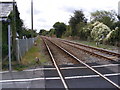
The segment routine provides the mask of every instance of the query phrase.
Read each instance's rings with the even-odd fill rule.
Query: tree
[[[64,34],[63,33],[63,37],[70,37],[72,33],[71,28],[68,24],[66,27],[66,30]]]
[[[82,10],[75,10],[74,12],[74,16],[71,16],[70,20],[69,21],[69,25],[71,26],[72,32],[72,36],[73,36],[77,35],[78,31],[77,29],[77,25],[80,23],[87,23],[87,19],[85,17],[85,15],[84,15]],[[81,25],[81,27],[82,27],[82,26]]]
[[[90,34],[92,30],[92,24],[89,23],[83,27],[79,29],[79,36],[81,40],[90,40],[91,39],[91,35]],[[81,24],[82,26],[82,23]],[[80,27],[80,26],[79,25],[79,27]]]
[[[50,29],[48,35],[52,37],[53,36],[54,36],[56,32],[55,33],[55,29],[51,28],[53,29]]]
[[[21,36],[22,32],[21,34],[22,30],[21,32],[22,28],[23,22],[20,18],[20,14],[18,10],[17,5],[16,6],[14,2],[13,7],[13,11],[11,11],[8,17],[8,19],[10,19],[11,30],[12,36],[12,52],[13,50],[12,56],[15,61],[16,59],[16,55],[17,57],[16,52],[16,37],[17,37],[16,33],[19,33],[20,37],[23,37]]]
[[[64,23],[60,22],[56,22],[53,26],[55,30],[56,34],[56,35],[59,39],[66,30],[66,25]]]
[[[101,22],[106,25],[112,29],[112,26],[114,22],[116,19],[116,15],[115,11],[111,10],[112,11],[107,11],[103,10],[99,11],[98,10],[96,11],[91,13],[91,21],[94,22],[98,21]]]
[[[32,38],[38,36],[37,35],[36,31],[38,30],[34,30],[28,29],[24,27],[23,26],[22,35],[23,36],[25,36],[27,38]],[[32,36],[33,36],[34,37],[32,37]]]
[[[42,29],[39,31],[39,35],[42,35],[43,32],[47,30]]]
[[[46,29],[41,29],[39,33],[39,35],[44,35],[44,36],[48,34],[48,31],[44,30]]]
[[[23,20],[21,19],[17,19],[16,22],[16,28],[17,26],[16,30],[19,35],[19,39],[22,39],[23,35],[23,26],[22,28],[23,24]]]

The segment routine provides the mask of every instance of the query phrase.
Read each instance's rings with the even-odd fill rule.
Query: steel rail
[[[120,57],[120,53],[113,52],[103,49],[90,46],[82,44],[75,42],[62,39],[60,39],[60,40],[71,43],[81,46],[95,50],[100,51],[98,52],[103,52],[107,54]]]
[[[48,45],[43,38],[42,38],[46,46],[52,60],[55,67],[56,68],[59,75],[64,86],[66,90],[69,90],[68,86],[60,70],[60,69],[57,64],[54,58],[50,49]]]
[[[76,60],[80,62],[80,63],[84,65],[88,68],[94,72],[107,81],[117,88],[120,89],[120,86],[115,83],[105,76],[90,66],[79,59],[68,51],[62,47],[58,46],[57,44],[45,37],[45,38],[58,47],[72,57]]]

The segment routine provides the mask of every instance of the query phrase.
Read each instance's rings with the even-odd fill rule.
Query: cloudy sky
[[[115,10],[118,14],[118,3],[120,0],[33,0],[34,6],[34,29],[37,29],[39,33],[40,28],[41,29],[43,29],[50,30],[48,29],[52,28],[53,24],[58,21],[61,22],[65,22],[63,23],[68,24],[68,22],[70,18],[73,14],[73,11],[76,10],[80,10],[82,9],[85,15],[89,20],[90,16],[90,13],[95,11],[98,10]],[[31,13],[30,10],[31,4],[31,0],[14,0],[16,1],[18,6],[18,11],[19,9],[21,20],[22,18],[26,27],[31,28],[31,15],[30,17]],[[8,1],[13,1],[11,0],[7,0]],[[6,1],[6,0],[2,0],[2,1]]]

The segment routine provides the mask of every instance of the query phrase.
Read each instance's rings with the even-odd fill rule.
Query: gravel
[[[49,46],[52,53],[54,57],[57,62],[57,64],[62,65],[68,65],[79,64],[78,61],[76,61],[68,55],[63,51],[61,50],[56,46],[51,43],[52,42],[46,41]]]
[[[42,41],[41,45],[40,48],[41,46],[41,51],[39,51],[43,54],[44,54],[46,60],[48,60],[43,64],[46,65],[52,65],[52,64],[49,54],[45,45],[43,41]]]
[[[52,39],[54,42],[67,50],[78,58],[86,63],[94,63],[97,62],[97,63],[101,62],[99,63],[103,62],[104,64],[108,64],[112,63],[106,60],[95,57],[84,52],[76,48],[65,44],[60,41],[61,40],[56,39]]]
[[[94,52],[96,54],[110,58],[116,61],[118,61],[119,57],[118,59],[118,56],[114,56],[100,51],[89,48],[83,46],[77,45],[63,41],[61,42],[69,44],[71,45],[75,45],[73,46],[83,49],[87,51]]]

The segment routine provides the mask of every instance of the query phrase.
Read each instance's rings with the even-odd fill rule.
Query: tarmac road
[[[97,75],[96,74],[87,68],[77,68],[73,69],[63,69],[62,72],[65,77],[71,77],[71,79],[67,79],[67,83],[70,89],[71,88],[116,88],[111,84],[107,82],[107,81],[100,77],[93,76],[93,75]],[[112,70],[117,69],[118,69],[118,66],[109,66],[106,68],[107,67],[102,67],[96,68],[98,67],[94,68],[103,74],[108,74],[119,73],[119,71],[115,72],[117,71],[112,71]],[[46,88],[63,88],[62,83],[60,80],[45,80],[46,82]],[[57,71],[55,70],[48,70],[44,71],[44,74],[46,78],[49,77],[58,77]],[[120,77],[120,75],[117,75],[113,76],[106,76],[117,84],[119,84],[119,81],[118,81]],[[77,78],[76,76],[89,76],[87,77],[83,77]],[[110,70],[107,68],[111,68],[113,69],[111,70]],[[72,76],[76,77],[76,78],[73,79]],[[73,66],[71,67],[75,67],[77,66]]]
[[[13,72],[12,74],[8,72],[4,73],[1,73],[2,77],[2,78],[4,80],[0,81],[0,84],[2,84],[2,88],[42,88],[42,90],[45,89],[54,88],[64,88],[62,83],[60,79],[59,78],[57,71],[55,70],[53,66],[43,66],[45,67],[41,67],[36,71],[32,70],[32,69],[24,71],[17,72]],[[63,68],[62,69],[62,72],[63,74],[66,78],[67,83],[70,89],[71,88],[111,88],[111,89],[115,88],[115,87],[102,78],[101,79],[98,75],[97,77],[96,74],[87,68],[84,67],[80,65],[63,65],[59,67]],[[97,70],[103,74],[106,74],[109,79],[110,79],[117,84],[119,84],[120,79],[120,74],[119,69],[118,71],[119,66],[117,65],[107,65],[109,66],[93,67]],[[19,81],[6,81],[8,80],[17,80]],[[97,64],[93,63],[95,64],[93,65],[99,65]],[[19,78],[21,81],[18,80]],[[119,74],[115,74],[118,73],[119,73]]]

